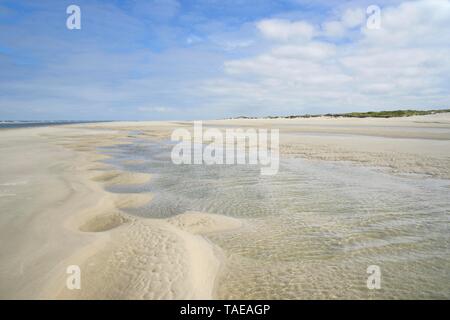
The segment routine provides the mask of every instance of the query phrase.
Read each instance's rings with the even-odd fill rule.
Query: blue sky
[[[17,1],[0,0],[0,119],[54,120],[58,119],[99,120],[213,119],[244,115],[249,116],[282,115],[380,109],[449,107],[450,2],[445,0],[409,1],[376,1],[381,10],[381,29],[367,30],[367,7],[375,1],[241,0],[222,1],[216,0],[182,1],[178,0],[90,1]],[[76,3],[81,9],[81,30],[66,29],[66,7]]]

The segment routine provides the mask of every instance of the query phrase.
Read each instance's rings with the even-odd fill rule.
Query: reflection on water
[[[349,298],[450,298],[450,283],[449,216],[450,212],[449,181],[413,176],[394,176],[372,168],[357,167],[343,163],[320,162],[297,159],[281,159],[279,174],[272,176],[261,176],[259,166],[231,165],[173,165],[170,160],[171,145],[138,141],[133,144],[119,146],[106,150],[115,156],[110,162],[126,170],[154,173],[151,183],[136,190],[131,187],[113,187],[110,191],[123,192],[150,191],[155,194],[153,201],[145,207],[130,211],[130,213],[147,217],[168,217],[191,210],[220,214],[246,219],[247,223],[240,230],[209,236],[210,240],[222,248],[227,256],[226,267],[218,286],[218,298],[269,299]],[[368,265],[380,265],[382,276],[381,290],[368,290],[366,286]],[[129,160],[142,160],[138,162],[123,162]]]

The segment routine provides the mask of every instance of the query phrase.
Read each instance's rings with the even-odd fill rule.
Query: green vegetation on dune
[[[364,118],[369,117],[383,118],[400,117],[406,117],[418,115],[426,115],[439,113],[450,112],[450,109],[445,109],[441,110],[405,110],[383,111],[375,111],[377,112],[372,111],[368,112],[355,112],[336,115],[336,116]]]
[[[334,114],[320,114],[312,115],[308,114],[304,115],[275,116],[268,116],[263,118],[270,119],[285,119],[306,118],[319,117],[323,116],[332,117],[337,117],[360,118],[366,118],[370,117],[379,118],[407,117],[411,116],[422,115],[426,115],[450,112],[450,109],[444,109],[422,110],[413,110],[407,109],[409,110],[380,111],[357,112]],[[256,117],[240,116],[232,119],[259,119]]]

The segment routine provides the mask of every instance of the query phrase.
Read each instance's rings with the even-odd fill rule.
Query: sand
[[[204,212],[187,212],[168,219],[147,219],[129,215],[123,210],[143,206],[153,199],[150,193],[117,194],[106,191],[111,186],[148,184],[153,180],[150,174],[124,172],[101,162],[110,156],[98,152],[98,147],[129,143],[133,139],[167,139],[174,128],[183,127],[191,130],[192,122],[118,122],[39,128],[1,130],[0,191],[0,299],[210,299],[215,297],[217,282],[225,258],[221,249],[208,240],[208,234],[238,230],[246,221]],[[280,156],[332,161],[349,161],[357,165],[381,167],[399,174],[424,174],[446,179],[450,178],[450,114],[388,119],[347,119],[317,118],[311,119],[235,120],[207,121],[204,125],[222,128],[231,127],[280,128]],[[81,290],[68,290],[66,286],[66,268],[70,265],[79,265],[82,271]]]
[[[147,183],[152,180],[150,174],[121,172],[99,162],[109,157],[95,153],[95,147],[114,144],[117,139],[116,131],[66,127],[59,127],[6,130],[1,132],[2,138],[1,184],[4,188],[17,189],[14,194],[2,190],[0,230],[1,236],[1,275],[0,298],[11,299],[77,299],[82,298],[135,299],[209,299],[213,297],[216,279],[220,265],[220,250],[198,234],[200,225],[208,226],[208,232],[238,227],[240,223],[232,222],[225,217],[218,218],[214,215],[186,213],[186,217],[178,217],[169,221],[139,218],[126,214],[122,209],[142,206],[152,200],[152,193],[116,194],[105,191],[106,187],[114,185],[134,185]],[[66,288],[66,268],[70,265],[79,265],[82,272],[82,290],[70,290]],[[183,221],[181,228],[175,221]]]
[[[107,186],[116,185],[124,185],[143,184],[149,182],[151,176],[148,174],[128,172],[112,171],[109,171],[102,173],[92,179],[94,181],[100,182]]]
[[[349,161],[356,165],[380,167],[387,169],[394,173],[407,174],[423,174],[446,179],[450,178],[450,143],[450,113],[432,115],[385,119],[369,118],[358,119],[354,118],[332,118],[328,117],[289,119],[272,119],[224,120],[207,122],[206,125],[228,127],[259,128],[280,128],[280,155],[285,156],[300,157],[308,159],[331,161]]]

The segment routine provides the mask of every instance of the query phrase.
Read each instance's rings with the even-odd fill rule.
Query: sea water
[[[222,249],[226,258],[224,268],[217,285],[217,298],[234,299],[323,299],[336,298],[375,299],[450,298],[450,181],[415,175],[394,175],[382,169],[359,166],[351,163],[317,161],[281,157],[279,173],[273,176],[261,176],[258,165],[173,165],[170,159],[172,144],[164,142],[151,142],[137,139],[132,143],[102,149],[113,156],[108,162],[128,171],[152,173],[153,178],[149,184],[136,187],[111,186],[111,192],[153,192],[154,198],[148,205],[128,212],[143,217],[166,218],[188,211],[198,211],[225,215],[243,219],[244,225],[241,229],[207,236],[209,240]],[[381,272],[380,289],[369,289],[367,267],[377,265]]]

